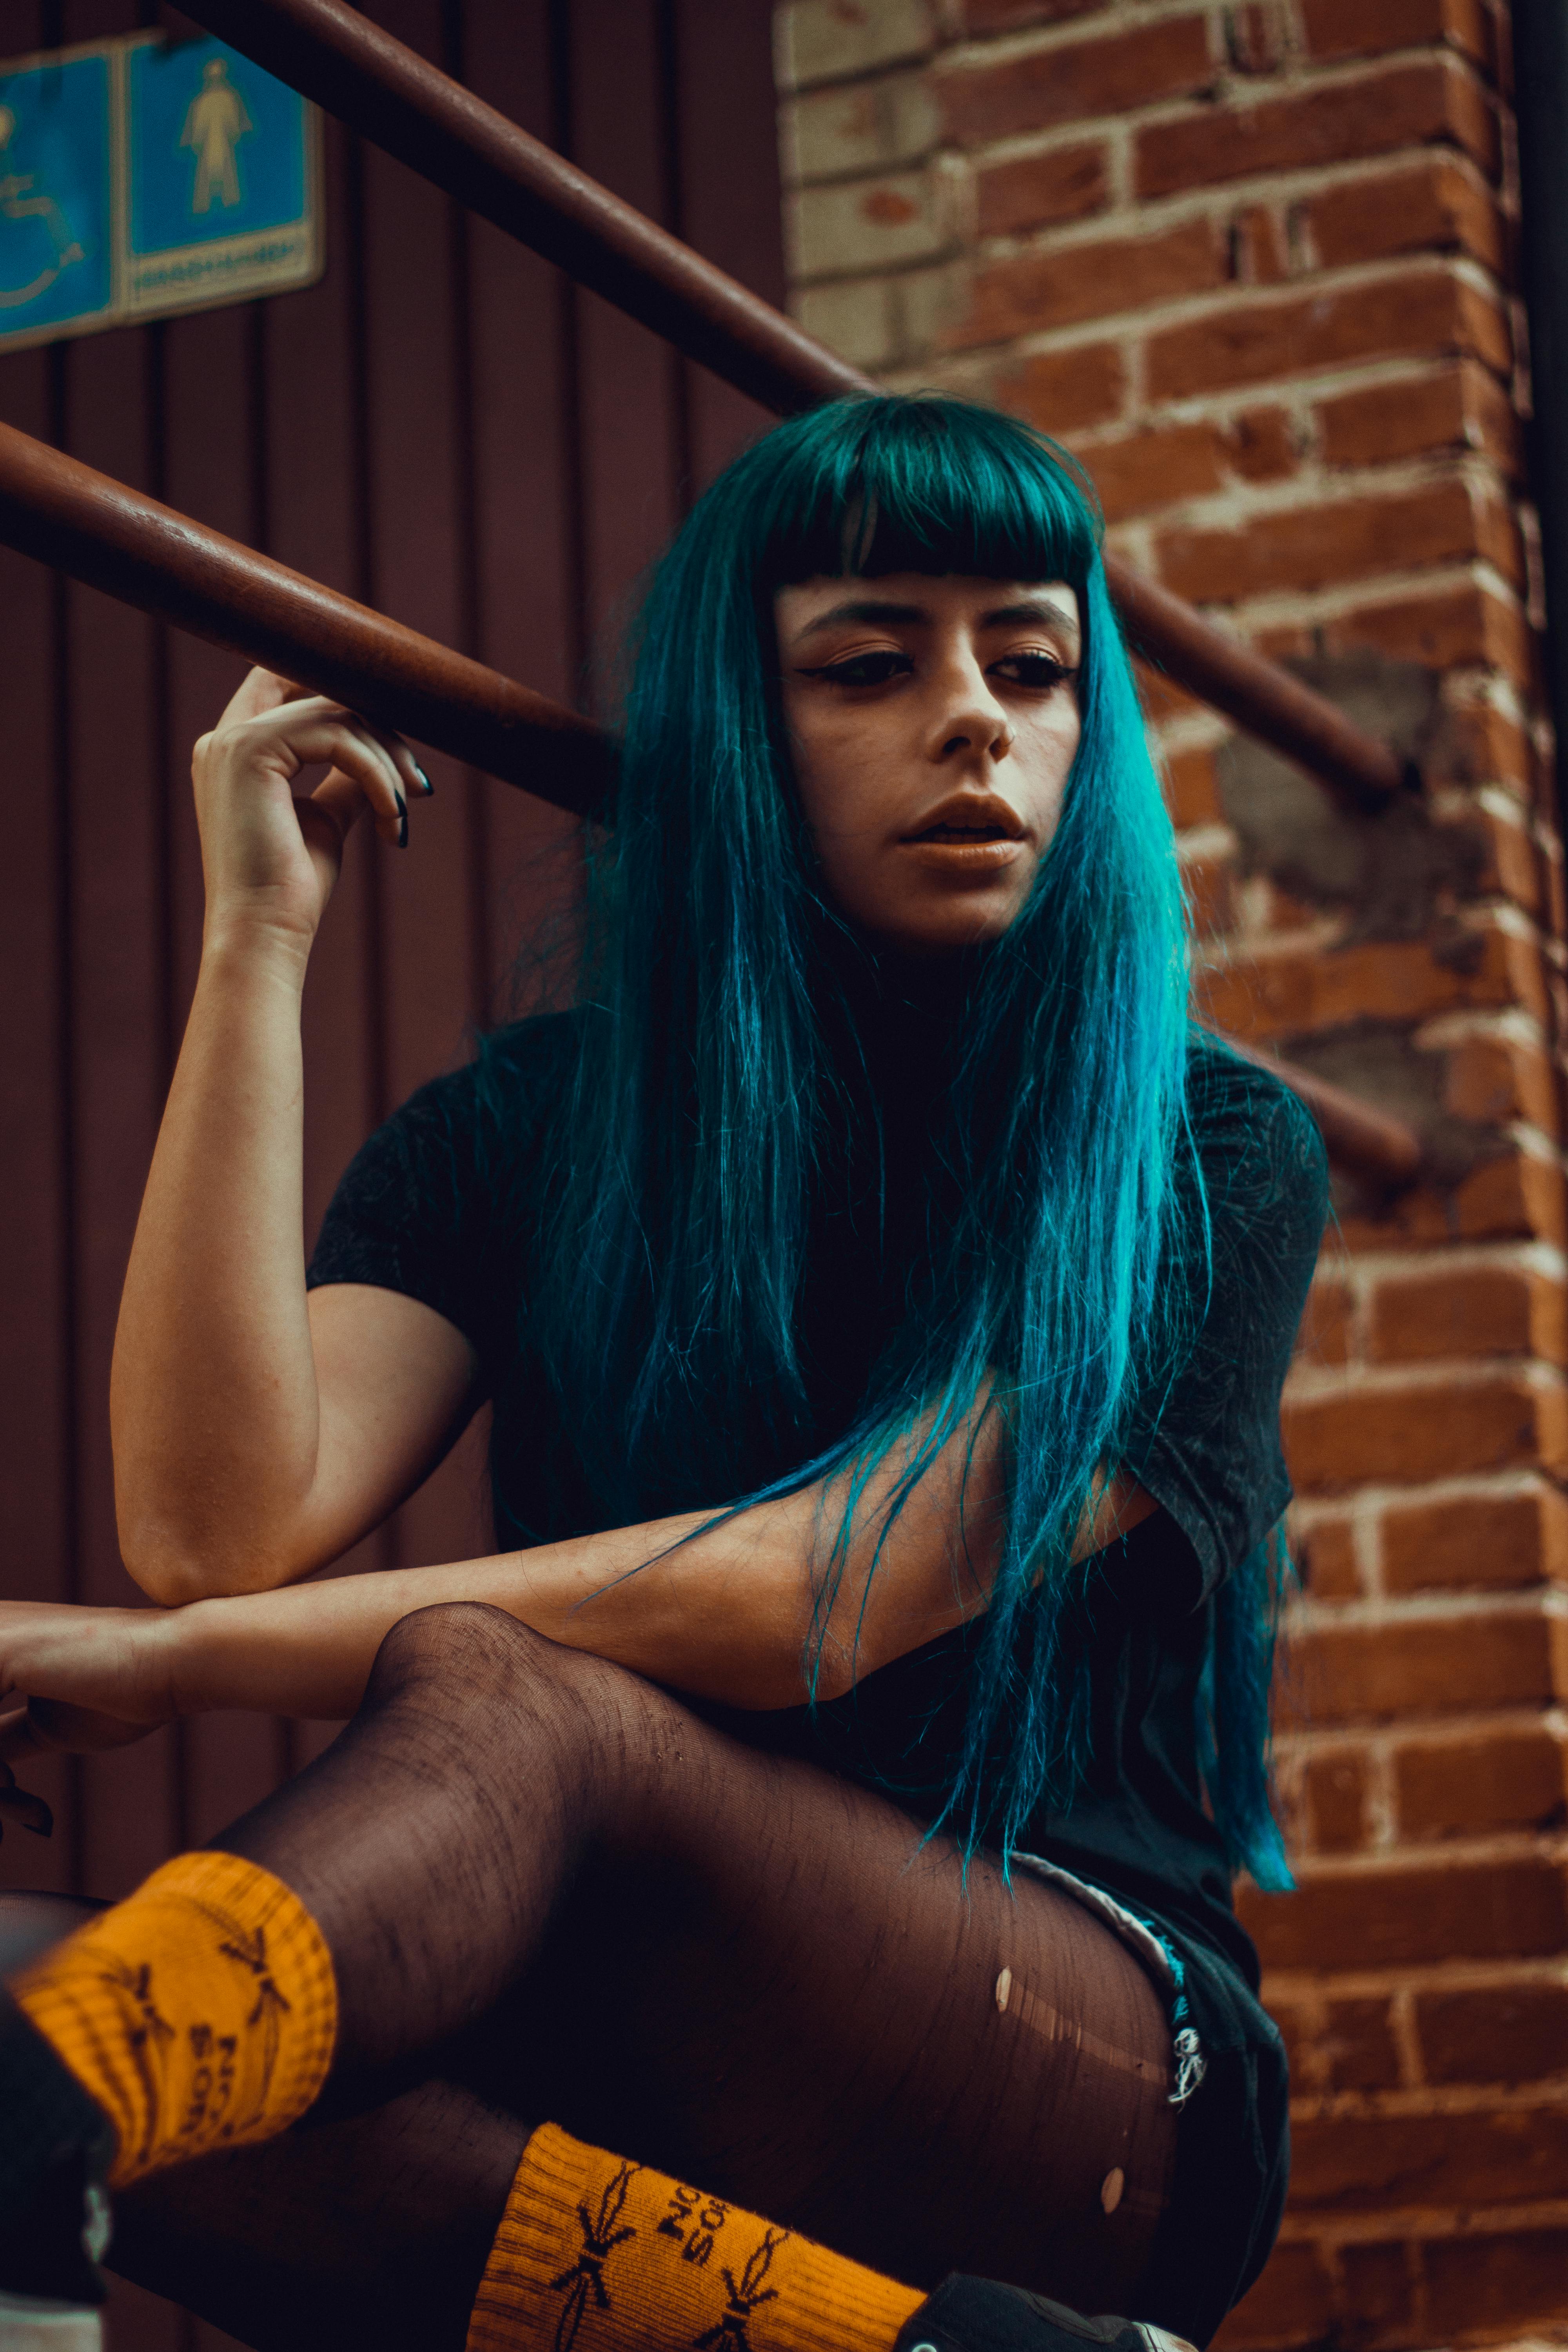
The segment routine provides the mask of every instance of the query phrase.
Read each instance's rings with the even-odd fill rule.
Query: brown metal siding
[[[551,694],[583,699],[592,655],[689,494],[762,422],[758,412],[385,157],[328,128],[328,275],[305,293],[0,358],[0,416]],[[200,944],[201,899],[187,752],[238,680],[237,662],[0,550],[0,983],[5,1013],[0,1070],[0,1520],[5,1594],[125,1604],[138,1599],[116,1555],[107,1421],[107,1378],[121,1274]],[[372,16],[774,301],[783,298],[767,0],[374,0]],[[564,823],[540,803],[436,760],[437,797],[402,859],[358,835],[314,958],[305,1011],[310,1228],[343,1164],[373,1123],[423,1079],[461,1056],[465,1027],[498,1003],[520,928],[572,872]],[[119,1894],[177,1844],[209,1834],[321,1743],[318,1733],[255,1718],[200,1718],[107,1758],[32,1772],[58,1812],[52,1845],[13,1833],[0,1851],[0,1881]],[[365,1564],[460,1557],[483,1540],[480,1444],[473,1437],[361,1554]],[[0,58],[129,30],[155,18],[131,0],[0,0]],[[114,2352],[217,2343],[146,2296],[115,2294]]]

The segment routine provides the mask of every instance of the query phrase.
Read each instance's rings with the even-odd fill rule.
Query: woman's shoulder
[[[1282,1077],[1210,1031],[1194,1027],[1191,1034],[1187,1075],[1187,1108],[1194,1145],[1203,1170],[1211,1214],[1226,1207],[1237,1212],[1288,1202],[1301,1219],[1321,1233],[1329,1207],[1329,1164],[1321,1135],[1310,1110]]]
[[[386,1121],[387,1129],[402,1129],[411,1141],[441,1131],[455,1142],[489,1126],[512,1134],[530,1113],[558,1098],[560,1089],[574,1069],[594,1016],[588,1007],[528,1016],[479,1034],[468,1059],[418,1087]]]

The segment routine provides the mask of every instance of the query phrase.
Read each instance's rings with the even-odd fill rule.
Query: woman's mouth
[[[911,838],[918,842],[947,842],[969,845],[981,842],[1000,841],[1007,838],[999,824],[978,824],[970,826],[946,823],[932,825]]]

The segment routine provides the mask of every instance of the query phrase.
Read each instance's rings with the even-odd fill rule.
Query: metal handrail
[[[876,383],[744,287],[564,160],[342,0],[189,0],[187,14],[475,212],[544,257],[765,406],[787,414],[850,393],[877,391]],[[1409,782],[1406,762],[1287,671],[1217,629],[1183,601],[1108,554],[1106,578],[1134,646],[1172,677],[1315,775],[1340,801],[1363,814],[1380,807]]]
[[[351,706],[371,719],[579,814],[604,814],[615,772],[615,746],[600,729],[584,716],[255,551],[14,428],[0,425],[0,541],[152,614]]]

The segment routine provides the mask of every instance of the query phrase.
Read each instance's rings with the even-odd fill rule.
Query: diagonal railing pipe
[[[187,14],[477,213],[549,259],[767,407],[785,414],[877,385],[787,318],[341,0],[185,0]],[[1364,814],[1384,805],[1408,780],[1402,758],[1288,672],[1227,636],[1181,600],[1109,555],[1106,573],[1124,625],[1138,650],[1181,684],[1314,774],[1341,803]]]
[[[14,428],[0,424],[0,541],[151,614],[352,707],[371,719],[580,814],[603,814],[615,773],[615,746],[597,726],[575,712],[216,532]]]

